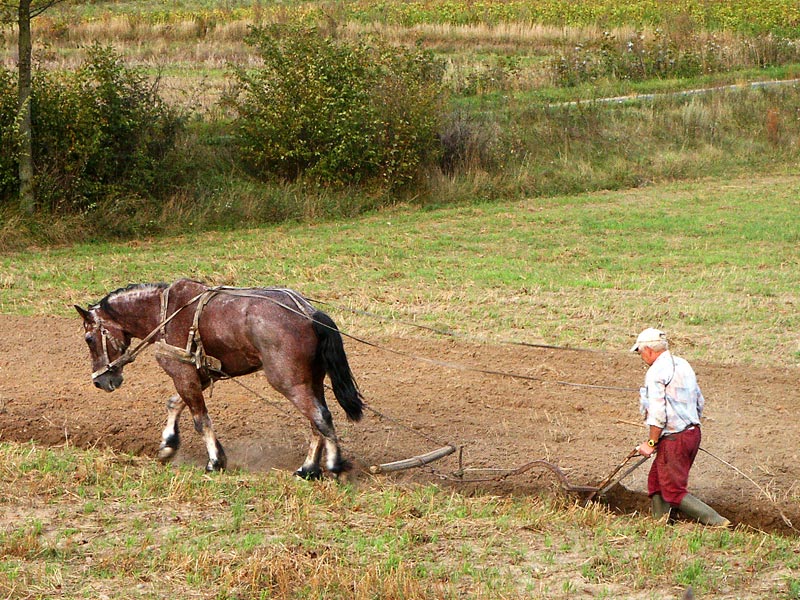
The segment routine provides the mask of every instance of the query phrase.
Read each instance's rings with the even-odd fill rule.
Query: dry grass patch
[[[110,453],[2,444],[0,448],[4,476],[0,491],[6,517],[0,524],[0,590],[8,599],[57,594],[66,598],[212,595],[216,597],[366,598],[498,598],[569,598],[577,595],[642,598],[666,596],[691,584],[699,594],[713,590],[739,597],[783,597],[799,566],[790,540],[747,531],[711,531],[698,526],[663,527],[647,518],[614,516],[598,504],[585,509],[566,497],[544,499],[480,496],[469,498],[431,486],[399,486],[386,480],[367,481],[357,488],[328,481],[311,484],[277,471],[270,474],[233,473],[209,477],[192,468],[166,468],[149,461]]]

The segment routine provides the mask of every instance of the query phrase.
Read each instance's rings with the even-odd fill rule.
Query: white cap
[[[662,341],[666,342],[666,335],[663,331],[653,328],[647,328],[639,334],[634,345],[630,349],[631,352],[638,352],[640,345],[649,343]]]

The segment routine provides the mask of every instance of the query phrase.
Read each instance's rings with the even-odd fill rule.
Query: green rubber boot
[[[721,516],[712,508],[691,494],[687,494],[683,499],[678,507],[683,513],[697,520],[701,523],[706,525],[718,527],[729,527],[731,524],[729,520]]]
[[[657,520],[661,520],[664,519],[668,521],[672,506],[666,502],[660,494],[654,494],[651,498],[651,505],[652,517]]]

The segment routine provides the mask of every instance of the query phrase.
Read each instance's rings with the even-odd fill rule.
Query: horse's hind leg
[[[326,452],[326,469],[335,474],[345,471],[348,466],[346,462],[342,460],[337,438],[333,424],[331,414],[326,405],[320,388],[321,402],[309,388],[304,388],[296,393],[287,395],[291,402],[310,420],[312,427],[312,439],[306,459],[302,466],[296,471],[296,475],[306,478],[319,478],[321,474],[320,462],[323,449],[323,445]]]
[[[317,428],[312,426],[312,440],[310,444],[306,459],[301,467],[295,471],[295,475],[304,479],[319,479],[322,475],[322,471],[320,467],[320,461],[323,448],[322,437],[316,429]]]
[[[158,454],[158,459],[162,462],[167,462],[174,457],[180,445],[180,440],[178,422],[181,414],[186,405],[179,395],[175,394],[168,399],[166,403],[167,413],[167,422],[162,434],[162,439]]]
[[[314,404],[318,408],[322,423],[313,422],[320,434],[319,441],[325,445],[326,463],[326,470],[337,475],[343,472],[348,471],[351,467],[350,463],[342,458],[337,436],[334,427],[331,415],[325,400],[324,387],[323,379],[321,379],[313,386],[314,394]]]

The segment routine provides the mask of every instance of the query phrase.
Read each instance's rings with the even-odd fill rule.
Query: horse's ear
[[[91,320],[90,319],[90,314],[88,311],[77,305],[74,305],[74,307],[84,320],[85,321]]]

